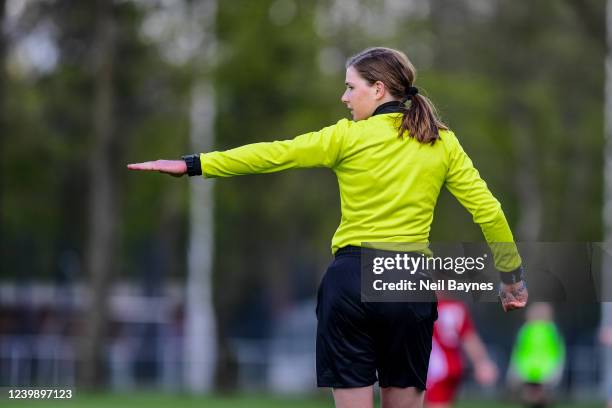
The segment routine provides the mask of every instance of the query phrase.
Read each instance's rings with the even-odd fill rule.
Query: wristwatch
[[[202,175],[200,156],[199,154],[193,154],[189,155],[181,156],[185,162],[187,167],[187,172],[188,176]]]

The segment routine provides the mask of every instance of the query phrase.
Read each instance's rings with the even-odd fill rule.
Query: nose
[[[341,101],[346,104],[349,102],[347,94],[349,92],[345,91],[342,95],[341,97]]]

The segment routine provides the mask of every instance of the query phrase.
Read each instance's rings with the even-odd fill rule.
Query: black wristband
[[[200,156],[199,154],[194,154],[190,155],[186,155],[181,157],[185,162],[187,166],[187,172],[188,176],[202,175]]]
[[[508,272],[499,272],[501,281],[506,284],[513,284],[521,281],[524,280],[524,269],[522,265],[516,269],[512,271]]]

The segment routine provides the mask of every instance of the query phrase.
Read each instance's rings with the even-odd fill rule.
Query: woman
[[[252,144],[225,151],[186,156],[181,160],[161,160],[127,165],[130,170],[157,171],[175,176],[186,174],[219,177],[272,172],[293,168],[329,167],[336,173],[340,188],[342,220],[332,240],[332,251],[336,258],[329,267],[319,287],[317,310],[317,382],[320,387],[331,387],[337,407],[373,407],[373,384],[379,379],[383,407],[422,407],[433,326],[436,316],[435,303],[374,303],[360,302],[360,245],[365,242],[401,243],[427,243],[438,193],[444,184],[472,214],[490,244],[511,243],[494,260],[501,273],[500,297],[504,311],[525,307],[527,291],[522,278],[521,261],[500,204],[489,191],[455,136],[438,118],[431,102],[414,87],[415,69],[403,52],[387,48],[369,48],[351,58],[346,63],[346,89],[341,99],[351,112],[354,121],[344,119],[319,131],[301,135],[291,140]]]

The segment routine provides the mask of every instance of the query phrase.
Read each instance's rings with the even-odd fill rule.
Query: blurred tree
[[[6,84],[6,52],[7,44],[6,37],[7,33],[5,16],[6,12],[6,0],[0,0],[0,174],[5,167],[5,157],[4,140],[6,136],[8,129],[6,121],[7,108],[5,102]],[[4,259],[4,247],[5,233],[3,230],[5,214],[4,216],[3,193],[4,195],[3,177],[0,177],[0,259]]]
[[[142,274],[145,294],[155,294],[166,276],[183,276],[185,267],[186,184],[158,177],[128,177],[125,169],[126,155],[137,159],[179,154],[187,150],[189,69],[163,60],[154,43],[144,37],[141,30],[145,11],[133,2],[77,3],[58,1],[25,3],[22,12],[12,16],[10,77],[9,124],[11,141],[2,151],[4,212],[3,226],[7,229],[3,276],[49,278],[62,271],[61,261],[67,251],[85,258],[84,267],[87,277],[74,270],[70,278],[91,282],[89,316],[83,320],[88,341],[80,348],[87,360],[97,359],[80,376],[88,385],[103,380],[101,347],[107,343],[107,296],[111,278],[119,273],[125,277]],[[33,36],[46,59],[38,61],[26,59]],[[128,201],[123,199],[126,189],[130,193]],[[149,262],[152,252],[156,261]]]
[[[102,370],[107,339],[108,305],[109,291],[113,272],[117,270],[117,250],[119,226],[118,185],[119,175],[117,170],[121,167],[122,154],[115,124],[114,105],[114,73],[116,69],[116,39],[117,31],[112,2],[100,0],[95,3],[92,49],[97,50],[93,56],[93,69],[94,85],[92,118],[93,122],[92,131],[93,142],[88,161],[89,165],[89,223],[85,267],[89,277],[89,293],[87,307],[85,311],[83,345],[81,359],[82,369],[79,378],[83,386],[90,387],[103,385]]]
[[[502,0],[491,2],[453,2],[452,22],[444,18],[447,1],[433,2],[445,10],[431,9],[435,28],[434,64],[423,79],[441,105],[443,113],[495,194],[499,197],[519,240],[597,240],[601,235],[601,225],[591,215],[599,209],[601,194],[600,183],[601,115],[603,72],[600,62],[603,54],[601,39],[592,39],[593,32],[584,30],[584,24],[565,2],[546,1],[530,4]],[[466,239],[481,240],[479,232],[465,213],[449,202],[448,195],[443,193],[433,226],[432,239],[439,239],[458,232]],[[594,12],[587,12],[595,20],[590,23],[597,27],[601,25],[603,1],[591,1]],[[563,219],[575,222],[558,222]]]
[[[592,215],[600,213],[602,188],[602,113],[604,74],[602,61],[605,52],[601,39],[593,37],[595,30],[587,30],[579,14],[565,2],[545,1],[530,4],[500,0],[491,2],[474,2],[461,2],[471,11],[460,14],[450,23],[455,46],[449,47],[445,38],[438,38],[436,43],[447,53],[447,67],[434,66],[426,75],[427,87],[438,95],[434,100],[441,100],[444,114],[495,195],[499,198],[512,226],[517,240],[562,241],[596,241],[601,239],[603,232],[601,220]],[[481,233],[472,225],[470,217],[443,192],[437,209],[431,236],[433,240],[481,240]],[[590,331],[598,316],[597,306],[591,305],[561,313],[563,321],[577,333]],[[602,0],[589,1],[591,24],[601,27],[605,5]],[[500,318],[499,310],[483,308],[493,321]],[[513,329],[511,323],[502,330],[510,336]],[[500,331],[497,339],[505,337]]]
[[[293,297],[291,282],[299,279],[297,274],[305,274],[309,287],[300,289],[313,295],[320,274],[329,257],[329,241],[339,219],[337,186],[332,172],[320,169],[284,172],[272,175],[240,177],[216,182],[215,228],[216,248],[214,295],[220,342],[219,380],[222,387],[236,386],[232,350],[227,340],[229,336],[260,337],[270,336],[270,323],[297,300]],[[217,103],[216,148],[225,149],[252,142],[285,139],[335,123],[340,117],[341,107],[339,99],[343,86],[343,73],[324,76],[319,68],[321,42],[315,30],[315,9],[306,3],[290,0],[260,0],[256,1],[220,2],[217,20],[217,36],[219,43],[219,63],[215,72]],[[254,312],[249,320],[242,317],[243,310]]]
[[[190,152],[210,150],[214,139],[215,98],[211,74],[214,70],[217,46],[215,36],[216,0],[208,1],[152,2],[142,3],[144,14],[142,29],[144,36],[153,42],[161,57],[179,71],[177,77],[183,77],[185,89],[182,107],[182,112],[188,120],[184,131],[189,134],[189,148],[181,139],[167,117],[155,126],[163,125],[161,130],[148,129],[164,137],[143,146],[154,146],[162,157],[167,157],[172,151],[183,154]],[[186,235],[181,228],[180,220],[166,217],[158,226],[160,239],[164,245],[173,244],[171,268],[182,271],[182,264],[186,263],[187,274],[185,284],[185,312],[183,346],[183,376],[186,387],[190,392],[205,392],[210,390],[214,384],[216,353],[215,322],[211,290],[212,261],[214,244],[212,211],[213,207],[212,182],[192,179],[188,182],[185,178],[180,182],[170,180],[163,191],[156,191],[175,207],[186,195],[180,194],[184,186],[189,185],[189,222]],[[163,106],[167,108],[177,101],[163,100]],[[142,238],[141,232],[128,229],[137,237]],[[139,152],[138,160],[146,159],[145,152]],[[131,203],[144,198],[136,193]],[[152,224],[151,219],[141,218],[139,222]],[[141,184],[142,176],[133,177],[139,181],[134,187]],[[149,135],[143,135],[139,140],[147,141]],[[175,244],[182,237],[180,246]],[[185,243],[187,257],[184,250]]]
[[[604,186],[602,219],[604,228],[604,243],[605,255],[602,264],[602,274],[603,280],[602,285],[601,312],[602,318],[600,327],[604,330],[612,330],[612,303],[608,302],[612,299],[612,265],[610,247],[612,240],[612,0],[607,0],[607,6],[605,31],[606,47],[605,69],[606,71],[604,117],[605,121],[605,140],[603,176]],[[604,372],[604,382],[608,387],[612,382],[612,349],[609,338],[604,344],[608,343],[604,350],[604,362],[603,366]],[[612,407],[612,399],[608,389],[607,398],[607,408]]]
[[[9,277],[30,275],[50,279],[57,271],[58,260],[66,250],[84,254],[88,223],[88,166],[93,140],[92,121],[94,80],[92,62],[97,52],[93,47],[93,2],[77,6],[62,0],[13,4],[23,4],[23,11],[14,12],[11,16],[7,88],[12,96],[7,101],[10,141],[3,150],[2,187],[6,252],[3,264]],[[116,52],[119,68],[113,74],[114,94],[113,102],[114,132],[119,136],[115,147],[133,160],[166,155],[177,156],[187,150],[190,68],[181,63],[168,62],[162,54],[155,39],[144,34],[143,21],[150,13],[138,2],[113,3],[116,19]],[[118,233],[122,253],[118,265],[122,274],[135,275],[141,271],[143,254],[160,241],[162,252],[169,254],[162,268],[169,273],[182,277],[185,267],[186,183],[178,183],[158,177],[131,177],[123,173],[123,158],[111,151],[118,166],[118,191],[129,190],[129,199],[118,201],[119,211],[126,213]]]
[[[213,181],[198,180],[191,183],[190,202],[189,244],[187,249],[188,267],[186,285],[186,317],[184,345],[184,369],[187,387],[192,392],[202,393],[211,391],[215,384],[215,378],[217,358],[217,335],[212,290],[212,284],[214,244],[214,223],[213,214],[214,206]],[[216,63],[217,49],[215,30],[215,22],[217,7],[217,0],[208,0],[197,2],[187,2],[187,21],[201,30],[191,30],[190,39],[198,51],[191,56],[190,64],[194,73],[191,86],[190,129],[190,142],[194,152],[211,151],[214,142],[215,104],[214,82],[210,79]]]

